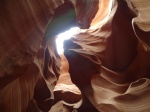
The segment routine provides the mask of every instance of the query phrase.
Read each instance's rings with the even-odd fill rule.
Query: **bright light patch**
[[[62,54],[64,50],[63,48],[63,44],[64,40],[70,39],[71,37],[79,32],[79,28],[78,27],[75,27],[71,28],[67,31],[58,35],[57,36],[56,42],[57,50],[58,54]]]

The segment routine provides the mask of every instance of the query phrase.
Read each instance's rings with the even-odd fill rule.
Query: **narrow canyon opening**
[[[63,54],[64,49],[63,48],[63,44],[64,40],[70,39],[73,35],[78,34],[80,29],[79,27],[73,27],[68,30],[64,32],[57,35],[56,38],[57,36],[55,43],[56,41],[57,51],[59,55]]]
[[[13,1],[9,0],[1,0],[0,5],[1,10],[0,11],[0,112],[84,112],[113,112],[150,112],[150,61],[150,18],[149,14],[150,10],[150,0],[40,0],[17,0]],[[63,48],[63,40],[64,42],[64,51]],[[71,26],[78,26],[81,28],[75,27]]]
[[[82,99],[81,101],[82,97],[81,92],[76,85],[72,83],[71,78],[69,72],[69,66],[68,61],[65,56],[64,53],[63,45],[64,41],[69,39],[73,37],[71,36],[78,34],[80,30],[80,28],[78,27],[71,27],[70,29],[64,32],[57,35],[56,38],[55,42],[56,44],[57,52],[59,55],[61,59],[60,66],[60,75],[56,85],[54,89],[54,93],[55,97],[59,100],[63,100],[63,103],[67,105],[74,106],[72,107],[77,108],[81,105]]]

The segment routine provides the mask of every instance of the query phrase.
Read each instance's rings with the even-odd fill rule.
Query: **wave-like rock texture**
[[[98,111],[105,112],[150,112],[150,59],[150,37],[149,22],[150,18],[148,13],[150,10],[149,4],[149,0],[113,0],[111,4],[112,4],[111,9],[104,21],[99,24],[96,29],[90,29],[75,36],[70,40],[65,41],[64,46],[65,44],[65,55],[69,63],[69,72],[72,80],[74,84],[76,84],[81,91],[82,95],[86,97],[85,99],[83,96],[83,102],[84,108],[79,108],[78,110],[82,112],[94,112]],[[89,109],[89,105],[87,103],[91,105],[91,110]]]
[[[40,47],[41,44],[44,38],[46,27],[49,21],[52,17],[54,13],[56,8],[63,4],[65,2],[62,0],[44,0],[40,1],[28,0],[27,1],[21,0],[15,0],[17,1],[9,0],[1,0],[0,3],[0,112],[24,112],[29,104],[30,101],[34,106],[33,100],[37,103],[38,108],[35,106],[39,111],[38,107],[39,108],[45,110],[50,110],[49,100],[52,96],[51,93],[53,93],[53,87],[55,81],[55,84],[59,73],[59,66],[58,68],[59,61],[59,57],[53,49],[56,46],[52,47],[46,46],[45,49],[46,49],[45,53],[47,57],[44,57],[44,53]],[[44,68],[44,63],[46,66],[49,62],[51,69],[47,70],[49,66]],[[48,77],[45,76],[49,74],[51,78],[51,82],[48,82]],[[47,106],[42,107],[43,103]],[[51,59],[48,54],[51,54]]]
[[[150,59],[150,19],[149,15],[150,9],[150,4],[149,0],[41,0],[1,0],[0,3],[0,112],[65,112],[96,112],[100,111],[105,112],[150,112],[149,102],[150,104]],[[55,40],[54,36],[68,28],[65,23],[66,22],[62,15],[66,12],[74,7],[76,15],[73,10],[69,17],[73,17],[76,16],[76,20],[79,26],[84,29],[90,28],[86,30],[82,30],[78,35],[74,35],[72,39],[65,42],[65,53],[66,59],[63,54],[60,58],[56,51]],[[63,21],[59,20],[63,17]],[[73,20],[69,22],[73,24]]]
[[[50,39],[48,42],[48,39],[46,44],[42,42],[46,40],[45,37],[45,31],[48,24],[51,19],[55,17],[56,14],[62,12],[68,8],[71,3],[63,0],[44,0],[40,1],[28,0],[27,1],[21,0],[11,1],[13,0],[1,0],[0,3],[0,63],[0,112],[25,112],[27,108],[28,112],[34,111],[38,112],[39,111],[46,111],[50,110],[51,106],[53,105],[54,99],[53,90],[60,73],[59,67],[60,65],[60,58],[56,52],[55,43],[55,38]],[[58,33],[57,31],[54,33]]]
[[[62,15],[67,13],[67,11],[72,13],[68,16],[72,17],[76,14],[70,9],[76,8],[77,21],[80,23],[86,23],[84,24],[80,24],[81,27],[86,28],[88,27],[98,8],[97,4],[99,0],[89,0],[85,1],[71,0],[24,0],[15,0],[17,1],[9,0],[1,0],[0,3],[0,112],[35,112],[48,111],[52,108],[51,112],[54,112],[55,109],[60,103],[54,100],[55,95],[57,100],[63,100],[69,103],[68,98],[66,96],[70,95],[72,103],[81,99],[81,95],[79,91],[73,84],[71,89],[75,88],[79,93],[75,94],[71,92],[64,94],[59,93],[60,96],[56,95],[58,91],[54,92],[54,88],[57,82],[58,78],[60,74],[60,57],[56,51],[55,40],[54,36],[68,28],[65,23],[65,20]],[[81,19],[81,15],[87,18],[85,19]],[[53,34],[49,35],[49,30]],[[52,107],[55,103],[56,103],[56,106]],[[62,17],[64,20],[60,20]],[[89,12],[91,13],[89,16]],[[66,91],[70,91],[69,89]]]

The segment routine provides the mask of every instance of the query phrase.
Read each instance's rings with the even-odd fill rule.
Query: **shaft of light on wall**
[[[64,40],[70,39],[73,35],[78,34],[79,30],[79,27],[73,27],[68,30],[58,35],[57,36],[56,42],[57,50],[58,54],[62,54],[64,50],[63,48],[63,44]]]

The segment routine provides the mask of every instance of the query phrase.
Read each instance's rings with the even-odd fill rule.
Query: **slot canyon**
[[[150,112],[150,0],[0,0],[0,112]],[[56,46],[56,40],[59,34],[68,30],[73,27],[79,27],[78,32],[63,42],[63,48],[64,50],[62,54],[58,54]]]

